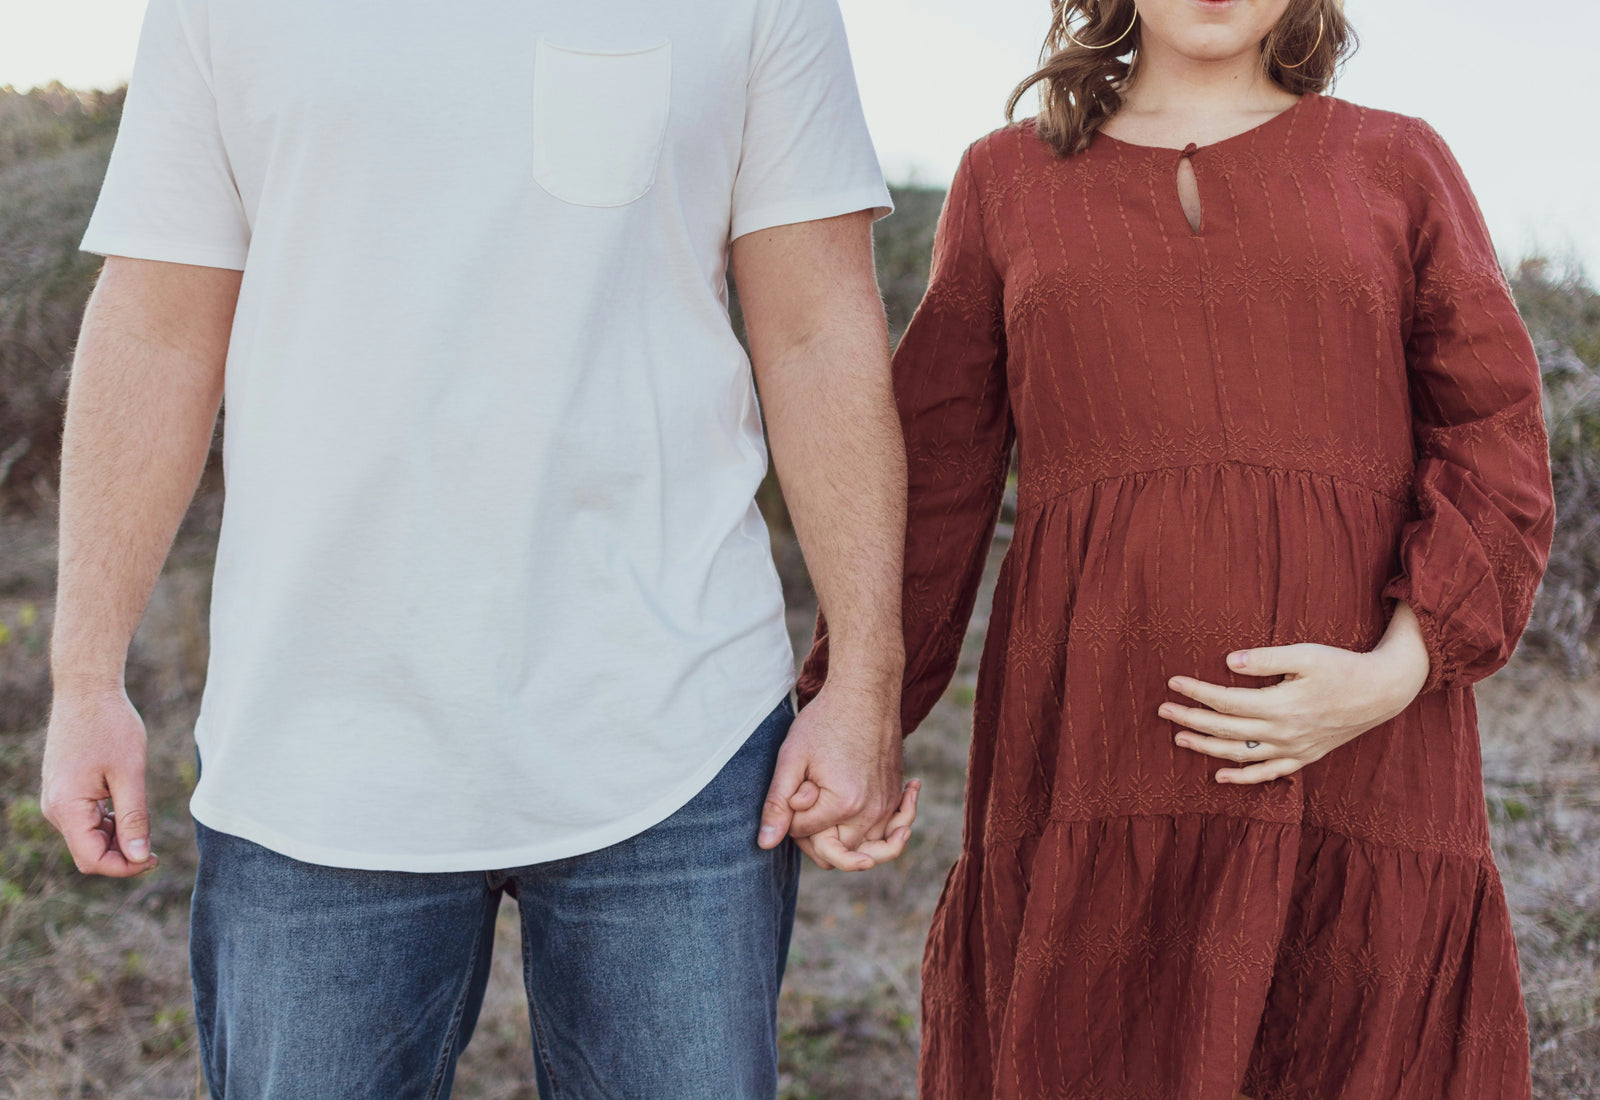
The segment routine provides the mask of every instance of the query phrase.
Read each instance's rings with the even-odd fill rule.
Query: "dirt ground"
[[[0,896],[0,1098],[175,1098],[205,1096],[198,1082],[186,965],[186,909],[194,853],[184,799],[195,778],[189,734],[204,673],[210,544],[217,520],[217,501],[206,497],[197,505],[135,643],[129,685],[151,728],[150,781],[162,869],[131,884],[83,881],[36,812],[36,779],[47,690],[44,646],[49,624],[54,552],[50,520],[0,520]],[[1600,682],[1565,679],[1519,661],[1480,690],[1488,797],[1501,866],[1513,906],[1534,1036],[1537,1094],[1543,1100],[1600,1100]],[[896,1100],[914,1096],[919,960],[930,913],[959,844],[966,747],[984,600],[956,681],[907,750],[907,772],[925,780],[921,825],[905,858],[866,877],[806,872],[782,1007],[784,1099]],[[502,912],[494,972],[478,1031],[461,1064],[456,1095],[471,1100],[535,1098],[513,911]],[[799,645],[809,637],[811,609],[798,606],[790,624]]]

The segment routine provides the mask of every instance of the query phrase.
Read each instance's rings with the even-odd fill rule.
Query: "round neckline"
[[[1257,136],[1295,113],[1309,100],[1322,97],[1316,92],[1308,92],[1301,95],[1293,104],[1257,125],[1206,145],[1190,144],[1183,148],[1141,144],[1125,141],[1101,130],[1096,132],[1096,137],[1105,139],[1116,146],[1143,153],[1158,153],[1182,156],[1192,156]]]

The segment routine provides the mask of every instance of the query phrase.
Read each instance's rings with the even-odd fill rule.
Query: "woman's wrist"
[[[1420,625],[1408,603],[1400,601],[1396,606],[1385,634],[1371,654],[1392,689],[1396,713],[1404,709],[1418,695],[1429,678],[1431,661]]]

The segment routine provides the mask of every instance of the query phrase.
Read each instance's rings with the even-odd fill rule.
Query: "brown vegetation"
[[[50,499],[57,456],[61,400],[66,390],[66,364],[99,260],[76,250],[109,157],[123,98],[121,93],[77,93],[56,86],[22,95],[0,88],[0,396],[0,508],[8,501],[36,505]]]
[[[1576,272],[1558,270],[1540,259],[1523,262],[1511,281],[1520,307],[1538,344],[1545,381],[1547,420],[1558,511],[1558,529],[1550,563],[1525,641],[1527,647],[1556,659],[1573,675],[1593,674],[1597,667],[1596,639],[1600,636],[1600,369],[1600,295]]]

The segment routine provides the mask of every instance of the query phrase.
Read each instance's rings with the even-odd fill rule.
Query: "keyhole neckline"
[[[1191,235],[1198,238],[1202,235],[1204,222],[1204,202],[1200,191],[1199,178],[1188,149],[1177,161],[1174,183],[1179,206]]]

